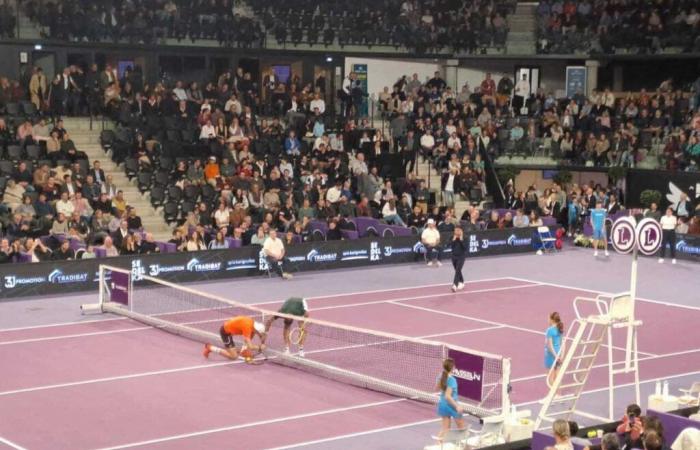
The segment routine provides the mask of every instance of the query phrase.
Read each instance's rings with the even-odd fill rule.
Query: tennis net
[[[432,403],[437,401],[436,380],[442,369],[442,361],[449,355],[457,360],[456,374],[460,388],[460,401],[466,412],[479,417],[495,416],[507,413],[509,409],[508,388],[511,361],[504,357],[428,340],[357,328],[313,318],[313,307],[310,318],[306,319],[305,357],[285,354],[282,334],[283,320],[274,321],[267,338],[269,361],[350,384],[396,396]],[[234,316],[246,315],[262,321],[271,315],[297,320],[296,316],[286,316],[275,311],[279,304],[269,310],[237,302],[191,288],[119,268],[101,265],[99,272],[99,306],[101,311],[122,315],[166,331],[200,342],[220,343],[219,330],[224,321]]]

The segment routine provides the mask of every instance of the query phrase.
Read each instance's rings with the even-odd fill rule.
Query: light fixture
[[[34,46],[34,50],[42,50],[43,46],[40,44],[35,44]]]
[[[333,62],[333,57],[331,56],[326,56],[326,62],[330,63]]]

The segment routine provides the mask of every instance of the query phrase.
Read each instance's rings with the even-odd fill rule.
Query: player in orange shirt
[[[253,318],[246,316],[237,316],[228,320],[221,326],[220,331],[221,338],[225,348],[220,348],[209,343],[205,344],[204,355],[207,358],[211,352],[216,353],[233,360],[237,359],[240,355],[247,361],[251,360],[253,355],[253,351],[263,352],[265,348],[264,340],[265,332],[265,328],[264,324],[254,321]],[[241,336],[245,342],[239,351],[234,341],[234,336]],[[253,344],[252,339],[256,334],[261,342],[259,345]]]

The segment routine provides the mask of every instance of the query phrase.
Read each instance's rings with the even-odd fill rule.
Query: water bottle
[[[660,380],[657,380],[655,386],[655,396],[661,396],[662,391],[661,382]]]
[[[663,397],[666,398],[669,396],[669,385],[668,380],[665,380],[663,384]]]

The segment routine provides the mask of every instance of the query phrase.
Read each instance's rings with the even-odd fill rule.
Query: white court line
[[[17,444],[2,437],[0,437],[0,443],[4,444],[16,450],[27,450],[27,449]]]
[[[384,427],[376,429],[342,435],[326,438],[303,442],[293,444],[280,447],[271,448],[266,450],[283,450],[296,448],[304,446],[330,442],[338,440],[352,438],[377,433],[400,429],[432,423],[437,423],[441,419],[431,419],[393,426]]]
[[[605,295],[614,295],[615,293],[586,288],[577,287],[573,286],[555,283],[540,281],[536,281],[525,278],[507,276],[506,278],[518,281],[534,283],[570,290],[575,290],[600,294]],[[637,297],[636,300],[642,301],[648,303],[658,304],[671,307],[675,307],[697,311],[700,311],[700,307],[693,306],[675,303],[664,301],[648,299],[641,297]]]
[[[115,318],[99,319],[78,321],[62,322],[43,325],[38,325],[0,329],[0,333],[7,332],[28,330],[44,328],[76,325],[93,323],[107,321],[114,321],[129,320],[125,317],[117,317]],[[346,296],[359,295],[386,292],[408,290],[430,287],[449,286],[449,283],[442,283],[426,285],[406,287],[392,288],[376,290],[353,292],[323,296],[308,297],[307,299],[316,300]],[[502,277],[500,278],[490,278],[464,282],[467,284],[476,284],[482,282],[488,282],[512,279],[511,277]],[[271,304],[282,303],[284,300],[271,300],[267,301],[249,303],[243,304],[249,306],[257,306]],[[522,281],[528,283],[533,283],[530,281]]]
[[[362,306],[391,303],[398,301],[407,301],[443,297],[452,297],[465,294],[473,294],[480,293],[501,291],[531,287],[541,286],[538,284],[525,284],[523,285],[509,286],[497,288],[477,289],[479,290],[467,291],[451,292],[440,294],[434,294],[418,296],[396,298],[394,299],[370,301],[367,302],[328,306],[315,308],[311,308],[310,311],[312,313],[319,310],[325,310],[343,308],[348,308],[358,306]],[[450,284],[445,285],[449,286]]]
[[[515,289],[539,286],[536,284],[521,285],[497,288],[493,288],[470,291],[461,291],[457,293],[450,292],[450,293],[398,298],[390,300],[380,300],[361,303],[350,304],[334,305],[310,309],[312,313],[319,310],[325,310],[390,303],[393,301],[405,301],[465,294],[471,294]],[[144,327],[135,327],[116,330],[93,332],[72,334],[68,335],[33,338],[11,341],[0,342],[0,346],[6,345],[17,344],[30,343],[96,336],[128,332],[150,330],[158,327],[142,326]],[[221,322],[222,318],[188,322],[183,322],[184,325],[201,324],[216,322]],[[180,314],[176,312],[172,314]]]
[[[204,430],[196,432],[175,435],[154,439],[124,444],[100,449],[101,450],[115,450],[138,447],[183,439],[217,433],[266,425],[324,415],[333,414],[385,405],[407,401],[407,399],[401,398],[374,402],[351,406],[324,410],[314,412],[283,417],[235,425]]]
[[[33,338],[20,340],[0,342],[0,346],[28,343],[49,341],[96,336],[114,334],[127,332],[151,330],[152,329],[158,329],[150,326],[142,326],[144,327],[124,328],[124,329],[85,333],[65,335],[37,338]]]
[[[434,284],[407,287],[393,288],[363,291],[328,295],[313,297],[308,297],[308,299],[321,299],[357,295],[363,295],[367,294],[388,292],[433,287],[446,286],[450,286],[450,283],[438,283]],[[503,281],[501,280],[513,279],[510,277],[501,277],[497,278],[489,278],[464,282],[467,284],[474,284],[482,282]],[[523,280],[524,282],[533,283],[530,281]],[[429,271],[433,269],[425,269]]]
[[[55,327],[77,325],[84,324],[88,324],[100,322],[107,322],[127,320],[127,317],[118,317],[114,318],[98,319],[91,320],[77,321],[67,322],[55,323],[44,325],[36,325],[30,326],[0,329],[0,333],[9,332],[29,330],[35,329]]]
[[[430,423],[437,423],[440,419],[429,419],[427,420],[381,428],[327,438],[310,441],[302,442],[274,448],[267,450],[284,450],[302,447],[303,446],[318,444],[356,437],[380,433],[393,430],[412,427]],[[658,378],[646,380],[641,380],[639,384],[652,383],[658,381],[683,377],[700,374],[700,371],[696,371],[677,375],[666,376]],[[587,395],[609,390],[607,386],[603,388],[598,388],[582,392],[582,395]],[[515,404],[516,408],[520,408],[532,405],[538,405],[538,400]],[[617,388],[630,387],[635,383],[627,383],[615,387]]]
[[[638,362],[644,362],[651,361],[685,355],[700,352],[700,348],[696,349],[676,352],[666,354],[662,354],[654,356],[640,357]],[[543,379],[548,376],[545,374],[534,375],[511,379],[511,383],[527,381],[541,378]],[[597,369],[609,367],[607,363],[603,363],[596,365],[592,366],[591,369]],[[614,364],[619,365],[624,364],[625,361],[620,361]]]
[[[103,378],[93,379],[64,383],[32,387],[0,392],[0,397],[2,396],[33,392],[61,388],[124,380],[182,372],[243,363],[244,361],[240,360],[217,363],[189,366],[178,368],[136,373]],[[437,337],[457,335],[502,328],[502,326],[490,326],[486,327],[435,334],[420,336],[417,339],[427,339]],[[353,347],[339,347],[335,348],[331,348],[307,351],[307,354],[323,353],[333,351],[347,349]]]
[[[393,300],[386,303],[388,303],[403,307],[426,311],[437,314],[470,320],[481,322],[493,325],[500,325],[506,328],[544,336],[544,333],[539,331],[498,322],[488,320],[465,315],[454,313],[413,305],[402,303]],[[637,353],[649,356],[660,356],[655,354],[640,351]],[[612,349],[625,350],[624,348],[613,346]],[[607,345],[603,346],[607,348]]]
[[[145,372],[109,377],[71,382],[33,387],[0,392],[0,396],[5,396],[61,388],[79,386],[107,382],[124,380],[144,377],[183,372],[194,370],[210,368],[242,363],[245,361],[239,360],[237,361],[228,361],[219,363],[215,363],[160,370],[156,371]]]

